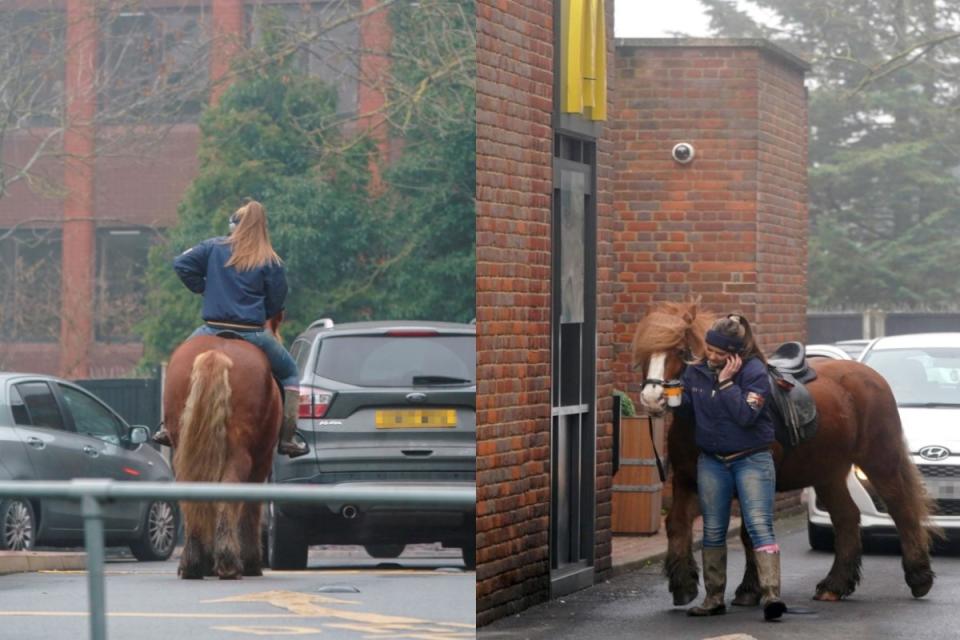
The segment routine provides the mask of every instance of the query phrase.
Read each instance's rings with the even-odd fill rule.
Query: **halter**
[[[645,378],[641,386],[641,392],[648,386],[664,386],[667,384],[675,384],[680,382],[680,378],[685,370],[687,363],[693,359],[692,351],[688,348],[684,348],[681,353],[680,357],[683,364],[677,377],[667,380],[656,378]]]

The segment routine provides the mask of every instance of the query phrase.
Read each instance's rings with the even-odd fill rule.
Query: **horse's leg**
[[[740,537],[745,552],[746,564],[743,580],[736,590],[736,595],[731,604],[741,606],[757,606],[760,601],[760,588],[756,562],[756,555],[749,535],[745,523],[741,520]]]
[[[669,579],[669,589],[673,596],[674,606],[683,606],[694,600],[698,594],[698,567],[693,555],[692,544],[692,525],[699,511],[696,481],[682,475],[675,470],[673,481],[673,502],[666,519],[666,527],[668,539],[668,549],[664,564],[664,572]]]
[[[929,515],[929,505],[919,473],[903,452],[896,461],[885,465],[863,459],[861,466],[867,474],[873,487],[883,500],[897,528],[900,540],[905,579],[914,597],[919,598],[927,594],[932,587],[935,575],[930,566],[929,548],[931,543],[930,532],[924,525]],[[893,474],[891,468],[897,469]]]
[[[242,503],[230,502],[218,504],[214,546],[214,570],[221,579],[238,579],[242,576],[244,567],[240,536]],[[222,477],[222,482],[242,482],[250,477],[251,461],[247,453],[237,452],[226,460]]]
[[[234,502],[218,504],[214,546],[214,571],[219,578],[223,580],[240,578],[243,572],[243,567],[238,529],[242,504]]]
[[[848,491],[845,475],[815,486],[816,493],[829,513],[834,529],[834,540],[835,556],[833,565],[825,578],[817,585],[814,599],[824,601],[837,601],[844,597],[853,593],[860,580],[861,561],[862,553],[859,523],[859,511]]]
[[[247,502],[243,505],[240,517],[240,545],[244,576],[262,576],[261,537],[261,503]]]
[[[205,574],[204,567],[204,559],[205,551],[199,536],[196,532],[189,532],[188,530],[178,568],[178,576],[183,579],[203,579]]]

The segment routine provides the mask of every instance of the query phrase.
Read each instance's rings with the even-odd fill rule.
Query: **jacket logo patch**
[[[764,400],[763,396],[755,392],[749,392],[746,397],[746,403],[754,409],[761,409],[764,404]]]

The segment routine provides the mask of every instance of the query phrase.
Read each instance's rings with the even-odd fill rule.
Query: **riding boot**
[[[297,425],[299,406],[299,394],[293,391],[288,391],[284,394],[283,411],[283,419],[280,431],[278,447],[278,452],[294,458],[310,453],[310,449],[306,442],[294,440],[297,433]]]
[[[724,614],[726,610],[724,599],[726,581],[727,547],[704,547],[702,551],[703,571],[703,577],[705,592],[705,598],[701,605],[693,607],[687,610],[687,614],[691,616],[706,616]]]
[[[760,603],[764,613],[764,619],[768,621],[780,618],[787,611],[787,606],[780,598],[781,575],[780,568],[780,552],[769,553],[760,551],[756,553],[756,562],[761,595]]]
[[[172,447],[172,442],[171,442],[169,433],[166,431],[165,426],[161,424],[157,431],[153,434],[152,438],[152,442],[163,446]]]

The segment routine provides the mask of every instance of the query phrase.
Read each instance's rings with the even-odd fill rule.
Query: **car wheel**
[[[834,550],[834,534],[832,528],[813,524],[808,520],[807,524],[808,534],[808,541],[811,548],[818,551],[825,551],[829,552]]]
[[[155,501],[148,506],[140,538],[129,545],[134,557],[141,561],[165,561],[171,556],[176,545],[179,525],[179,512],[175,504],[167,501]]]
[[[30,502],[21,498],[10,498],[0,501],[0,550],[20,551],[33,549],[36,541],[36,521],[34,511]]]
[[[303,570],[307,568],[308,548],[306,536],[300,524],[285,516],[271,503],[269,509],[267,550],[268,548],[268,563],[271,569]]]
[[[400,556],[404,550],[406,545],[402,544],[371,544],[367,545],[364,545],[364,548],[369,555],[375,558],[396,558]]]

